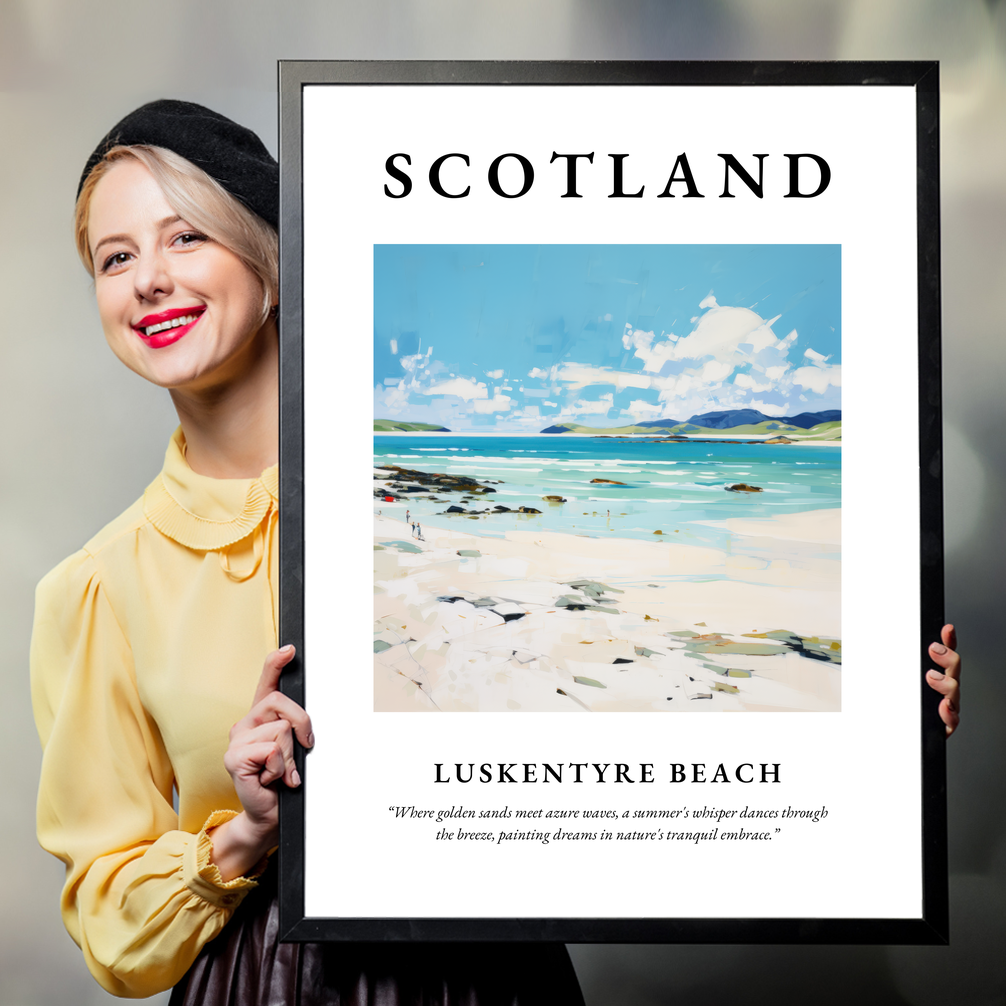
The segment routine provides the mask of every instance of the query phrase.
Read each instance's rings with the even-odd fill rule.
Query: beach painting
[[[391,244],[374,246],[374,710],[380,712],[811,712],[841,710],[841,248],[837,245],[550,245]]]

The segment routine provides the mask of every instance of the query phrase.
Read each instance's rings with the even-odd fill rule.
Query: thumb
[[[280,676],[283,670],[295,655],[296,651],[294,645],[287,645],[270,653],[265,659],[262,671],[252,704],[253,707],[269,694],[277,689]]]

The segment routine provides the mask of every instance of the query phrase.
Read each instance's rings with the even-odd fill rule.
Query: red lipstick
[[[134,332],[151,348],[162,348],[178,341],[191,330],[206,309],[204,305],[172,309],[145,316],[132,326]],[[181,319],[190,319],[182,323],[178,324]]]

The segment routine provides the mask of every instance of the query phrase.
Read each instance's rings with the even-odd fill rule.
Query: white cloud
[[[673,336],[667,341],[653,345],[654,333],[637,330],[633,330],[627,325],[622,337],[623,346],[626,350],[635,349],[634,356],[643,361],[645,372],[659,373],[665,363],[675,360],[674,351],[676,337]]]
[[[830,359],[830,355],[826,356],[808,347],[803,354],[805,358],[810,360],[813,365],[799,368],[792,373],[792,383],[799,386],[810,390],[818,394],[824,394],[829,386],[841,387],[841,364],[829,365],[825,362]]]
[[[513,401],[509,396],[496,394],[492,399],[475,400],[473,404],[475,413],[486,414],[497,412],[509,412]]]
[[[733,383],[737,386],[754,393],[761,393],[772,389],[773,383],[769,381],[765,383],[759,383],[751,374],[743,373],[737,373],[734,378]]]
[[[653,386],[659,389],[658,399],[663,402],[671,401],[677,398],[684,398],[697,389],[697,383],[694,370],[674,376],[654,379]]]
[[[841,365],[826,365],[824,366],[802,367],[793,372],[792,379],[794,384],[818,394],[824,394],[829,386],[841,387]]]
[[[401,381],[397,386],[377,389],[376,398],[382,410],[387,414],[396,415],[409,405],[409,391],[405,386],[405,382]]]
[[[680,420],[706,411],[751,407],[773,416],[785,415],[791,401],[798,410],[841,384],[841,364],[829,364],[830,357],[810,348],[800,351],[799,367],[788,358],[799,337],[795,329],[780,339],[772,329],[779,317],[764,319],[752,308],[721,306],[710,291],[684,336],[669,332],[635,330],[626,323],[621,338],[624,349],[634,357],[633,369],[570,361],[528,369],[526,389],[519,380],[507,385],[504,368],[483,371],[483,379],[448,373],[446,367],[432,357],[432,348],[400,359],[406,378],[394,387],[375,390],[375,405],[386,415],[402,415],[417,409],[426,419],[465,425],[473,415],[496,416],[501,428],[533,428],[539,407],[554,410],[550,421],[576,420],[599,426],[597,418],[618,412],[623,421],[673,417]],[[577,397],[583,389],[606,393],[593,401]]]
[[[705,314],[693,320],[697,322],[693,331],[684,338],[671,334],[658,342],[653,332],[634,330],[628,325],[622,337],[623,348],[634,351],[633,355],[642,361],[644,372],[660,373],[668,363],[691,361],[698,362],[709,357],[736,367],[740,362],[750,362],[767,352],[775,356],[782,355],[796,338],[795,330],[782,341],[777,338],[771,327],[778,320],[778,316],[767,321],[749,308],[720,307],[711,295],[702,302],[702,307],[709,307]],[[764,362],[778,364],[778,359]]]
[[[556,366],[553,379],[568,383],[572,390],[577,390],[590,385],[614,385],[619,391],[629,387],[644,389],[652,387],[651,378],[637,372],[618,371],[609,368],[597,367],[576,363],[569,363]]]
[[[542,421],[540,416],[518,414],[507,417],[507,424],[514,423],[522,427],[529,429],[534,432],[538,432],[537,428],[539,427]]]
[[[433,350],[429,346],[425,354],[422,353],[400,357],[399,361],[402,367],[409,373],[415,373],[420,369],[429,365]]]
[[[654,418],[658,418],[664,413],[664,407],[660,404],[653,404],[643,400],[634,400],[629,403],[628,408],[624,411],[634,419]]]
[[[773,403],[769,403],[759,400],[752,400],[743,407],[755,409],[769,416],[776,417],[784,416],[789,410],[789,403],[781,405]]]
[[[415,388],[420,393],[426,395],[455,395],[467,401],[488,398],[487,386],[483,383],[479,383],[467,378],[459,377],[436,384],[428,388]]]
[[[652,378],[650,386],[659,390],[658,398],[662,403],[697,395],[706,395],[711,391],[718,389],[733,371],[733,364],[708,359],[701,367],[686,370],[676,375]]]
[[[733,363],[715,360],[710,360],[704,363],[698,375],[700,381],[705,384],[719,383],[727,379],[733,371],[734,367]]]
[[[723,360],[738,353],[741,345],[751,344],[753,354],[774,345],[778,342],[770,327],[779,317],[766,321],[756,313],[746,308],[724,307],[712,307],[701,317],[693,332],[677,341],[673,346],[672,360],[699,359],[708,356]]]
[[[577,400],[570,406],[563,409],[561,415],[565,417],[572,417],[588,415],[606,415],[613,405],[613,392],[602,396],[598,401]]]
[[[796,329],[779,339],[772,328],[781,316],[765,319],[750,308],[720,306],[712,293],[699,304],[704,313],[692,319],[692,331],[684,336],[635,330],[627,324],[622,336],[622,346],[642,362],[643,370],[632,376],[611,374],[604,368],[587,369],[578,365],[560,369],[556,376],[561,380],[575,378],[576,389],[591,383],[610,383],[620,390],[627,387],[657,390],[662,407],[680,415],[717,409],[753,407],[772,415],[784,415],[787,405],[753,402],[750,396],[766,394],[785,401],[801,387],[823,395],[828,387],[840,385],[840,365],[828,366],[827,357],[809,348],[803,355],[810,365],[794,371],[787,356],[799,338]],[[628,409],[640,408],[635,400]]]

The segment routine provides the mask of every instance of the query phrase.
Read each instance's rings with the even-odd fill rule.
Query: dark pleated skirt
[[[278,913],[273,870],[269,870],[260,887],[249,894],[221,934],[203,948],[189,972],[171,993],[170,1006],[584,1006],[581,990],[564,944],[493,943],[459,944],[427,943],[278,943]]]

